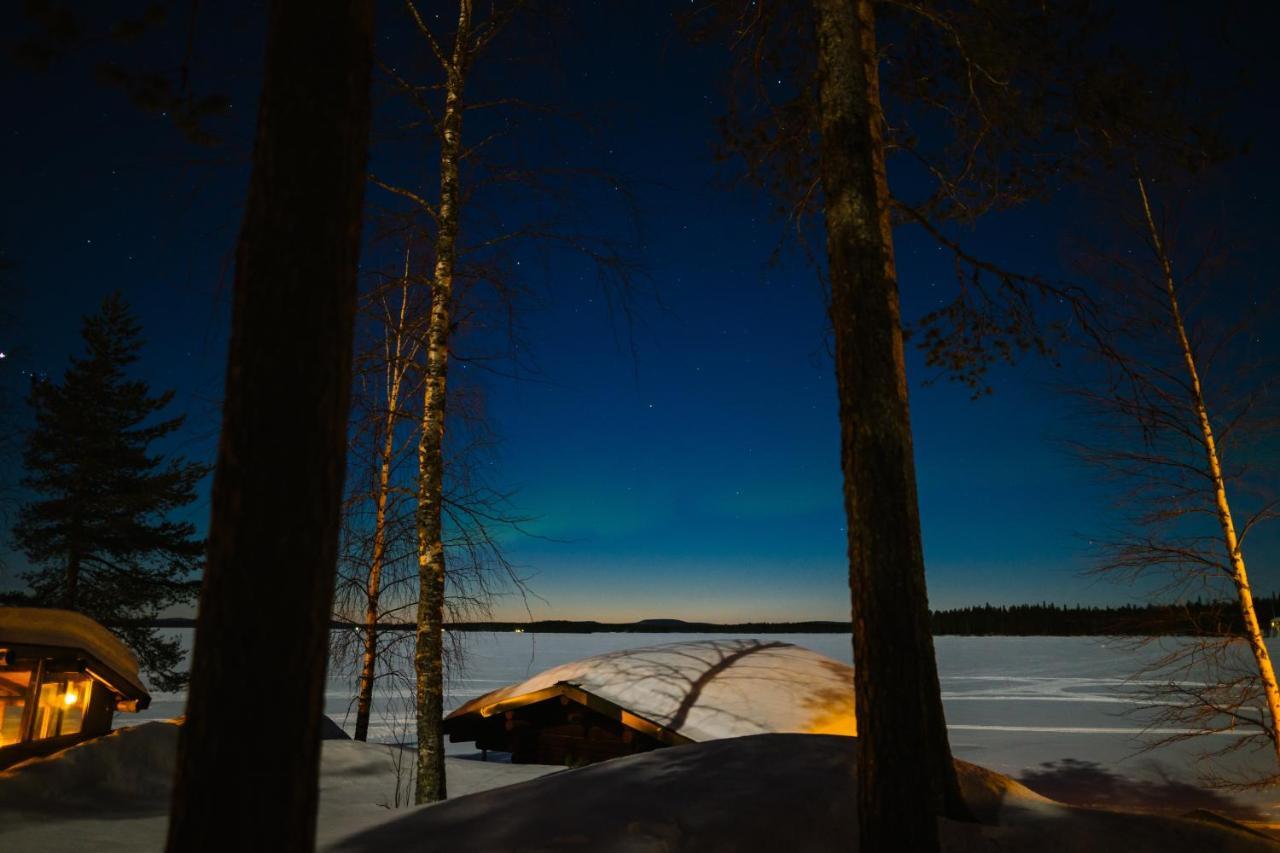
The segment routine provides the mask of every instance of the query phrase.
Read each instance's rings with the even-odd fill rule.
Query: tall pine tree
[[[152,444],[181,428],[183,416],[152,422],[174,397],[171,390],[152,397],[148,383],[127,376],[141,346],[141,329],[124,299],[117,293],[105,299],[99,312],[84,319],[82,332],[87,352],[72,361],[61,382],[36,381],[28,397],[36,418],[23,449],[24,486],[34,497],[20,509],[12,532],[16,544],[34,567],[22,576],[30,588],[23,603],[74,609],[110,626],[136,652],[153,688],[168,691],[182,687],[187,677],[175,671],[183,656],[177,642],[135,622],[154,618],[163,607],[193,600],[199,585],[192,577],[201,565],[205,546],[190,522],[169,520],[171,513],[194,502],[196,484],[209,470],[208,466],[147,452]]]

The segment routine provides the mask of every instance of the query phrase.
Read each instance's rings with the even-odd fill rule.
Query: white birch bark
[[[445,61],[446,81],[444,110],[440,121],[440,184],[434,270],[424,372],[424,397],[420,438],[417,524],[418,544],[419,592],[415,653],[417,724],[416,803],[430,803],[447,798],[443,743],[443,626],[446,573],[442,531],[443,464],[450,315],[460,211],[459,159],[461,155],[462,99],[470,55],[471,0],[459,0],[458,22],[451,56]]]
[[[1245,637],[1254,658],[1271,721],[1269,735],[1280,762],[1280,739],[1275,728],[1280,722],[1280,691],[1255,609],[1245,561],[1240,545],[1227,493],[1215,435],[1204,398],[1197,362],[1186,331],[1179,303],[1171,259],[1164,245],[1154,219],[1144,180],[1140,175],[1136,179],[1149,239],[1160,263],[1163,281],[1168,298],[1174,330],[1188,377],[1191,394],[1190,401],[1201,437],[1209,477],[1212,485],[1217,516],[1230,566],[1230,573],[1245,627]]]

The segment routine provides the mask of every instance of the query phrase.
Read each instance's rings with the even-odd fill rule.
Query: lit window
[[[59,673],[45,676],[40,687],[32,738],[41,739],[79,733],[88,704],[93,683],[89,677],[75,673]]]
[[[27,702],[31,676],[31,671],[0,670],[0,748],[21,741],[21,727],[23,715]]]

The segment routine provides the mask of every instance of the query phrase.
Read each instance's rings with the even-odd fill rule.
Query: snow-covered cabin
[[[771,732],[855,735],[853,668],[795,644],[768,641],[711,639],[616,651],[553,667],[522,682],[504,687],[467,702],[447,716],[443,725],[452,742],[474,741],[479,749],[510,752],[515,763],[583,764],[666,746]]]
[[[110,731],[115,710],[134,711],[148,707],[151,697],[141,681],[135,656],[116,636],[94,620],[73,611],[40,608],[0,607],[0,769],[33,756],[47,754]]]

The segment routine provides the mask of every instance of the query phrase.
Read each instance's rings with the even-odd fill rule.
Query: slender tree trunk
[[[374,685],[376,675],[380,582],[382,563],[378,537],[382,530],[379,526],[375,528],[374,553],[368,577],[366,617],[363,633],[362,665],[358,683],[357,710],[353,738],[358,741],[367,741]],[[379,494],[376,524],[380,525],[385,517],[385,506]]]
[[[441,121],[440,196],[424,382],[424,400],[419,448],[418,539],[419,591],[415,655],[418,746],[415,803],[441,801],[447,797],[443,741],[443,630],[446,569],[442,533],[443,454],[451,299],[460,209],[459,161],[461,150],[462,98],[467,67],[471,16],[471,0],[460,0],[455,44],[447,72],[445,106]]]
[[[388,499],[391,462],[394,444],[396,394],[388,397],[388,410],[385,425],[387,431],[380,452],[377,491],[375,498],[375,528],[371,560],[366,589],[367,596],[361,674],[359,680],[354,740],[367,741],[377,660],[378,622],[380,607],[380,584],[386,544],[386,511]]]
[[[371,560],[366,589],[367,594],[366,621],[364,628],[362,667],[359,680],[354,740],[367,741],[377,661],[378,621],[380,609],[380,583],[386,548],[386,517],[390,491],[390,476],[395,447],[395,433],[399,418],[400,392],[406,369],[404,361],[404,339],[408,300],[407,268],[402,289],[398,325],[387,334],[392,338],[385,351],[387,363],[385,368],[386,396],[385,432],[378,461],[378,478],[375,497],[375,526]]]
[[[212,500],[208,554],[199,609],[186,721],[181,730],[167,847],[171,853],[236,850],[309,851],[314,847],[321,718],[345,462],[356,279],[369,130],[372,8],[371,0],[276,0],[269,5],[265,62],[253,164],[238,247],[222,429]]]
[[[1191,402],[1202,439],[1208,470],[1214,491],[1216,510],[1244,624],[1247,641],[1253,655],[1271,720],[1270,737],[1278,762],[1280,758],[1280,690],[1257,616],[1246,568],[1228,499],[1215,437],[1205,402],[1198,368],[1181,313],[1171,261],[1155,223],[1143,178],[1139,174],[1136,179],[1148,234],[1161,266],[1164,284],[1168,297],[1174,329],[1187,373],[1192,394]]]
[[[890,226],[872,0],[815,0],[820,96],[820,172],[823,186],[839,406],[852,607],[856,706],[859,733],[858,794],[860,850],[937,850],[937,815],[967,820],[949,747],[929,623],[897,285]]]

